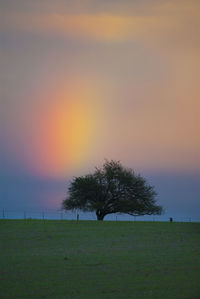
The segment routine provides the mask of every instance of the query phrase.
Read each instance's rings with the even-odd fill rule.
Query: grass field
[[[179,299],[184,298],[191,299],[200,298],[200,223],[125,222],[68,221],[34,220],[0,220],[0,273],[1,277],[0,298],[92,298],[125,298]]]

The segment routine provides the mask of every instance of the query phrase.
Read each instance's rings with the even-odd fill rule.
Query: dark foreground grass
[[[92,298],[125,298],[179,299],[184,298],[191,299],[200,298],[200,223],[119,222],[65,221],[19,220],[0,220],[0,271],[1,277],[0,298]]]

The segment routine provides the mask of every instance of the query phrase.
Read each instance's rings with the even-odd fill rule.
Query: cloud
[[[157,1],[151,1],[151,5],[143,0],[139,6],[138,1],[133,5],[127,0],[128,10],[124,4],[115,3],[112,1],[112,9],[104,10],[100,7],[99,10],[93,12],[89,8],[87,12],[82,8],[75,6],[74,12],[70,13],[66,9],[63,2],[59,2],[57,6],[54,6],[54,11],[46,9],[42,6],[41,13],[39,10],[15,11],[5,11],[4,16],[4,30],[9,32],[28,33],[50,36],[58,36],[64,38],[84,39],[101,42],[114,42],[135,41],[158,42],[161,44],[179,44],[182,46],[193,44],[200,44],[199,38],[200,34],[200,18],[199,16],[200,6],[196,0],[189,3],[186,1],[177,1],[171,2],[165,1],[161,3]],[[87,7],[91,7],[91,1],[86,1]]]
[[[26,14],[24,15],[18,14],[7,15],[8,28],[7,26],[8,31],[15,31],[23,33],[32,33],[36,34],[49,35],[72,38],[84,38],[92,40],[109,41],[121,41],[128,38],[129,32],[132,22],[131,18],[127,18],[119,16],[105,15],[66,15],[50,14],[46,15],[38,14],[35,15],[31,14]]]

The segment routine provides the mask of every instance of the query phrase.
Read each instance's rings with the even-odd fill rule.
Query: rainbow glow
[[[31,130],[32,131],[28,133],[32,136],[31,145],[27,143],[26,145],[29,149],[29,154],[26,162],[31,172],[34,172],[36,175],[44,177],[64,177],[66,173],[75,169],[83,163],[85,159],[87,159],[91,149],[91,143],[95,141],[95,132],[98,122],[97,113],[96,96],[93,90],[85,85],[76,83],[76,85],[67,89],[57,90],[50,96],[43,96],[43,101],[41,101],[40,108],[35,111],[35,123]],[[45,101],[47,97],[49,101]]]

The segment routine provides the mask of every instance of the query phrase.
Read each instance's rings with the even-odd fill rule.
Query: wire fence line
[[[24,219],[29,220],[33,219],[46,220],[96,220],[96,216],[94,212],[83,212],[78,210],[74,211],[52,210],[46,209],[36,211],[26,210],[22,211],[18,211],[3,209],[0,214],[0,219]],[[160,222],[158,221],[167,222],[171,221],[176,222],[200,222],[200,219],[193,217],[181,217],[172,215],[154,216],[156,215],[137,216],[133,216],[122,214],[112,214],[105,216],[104,220],[111,221],[145,221]]]

